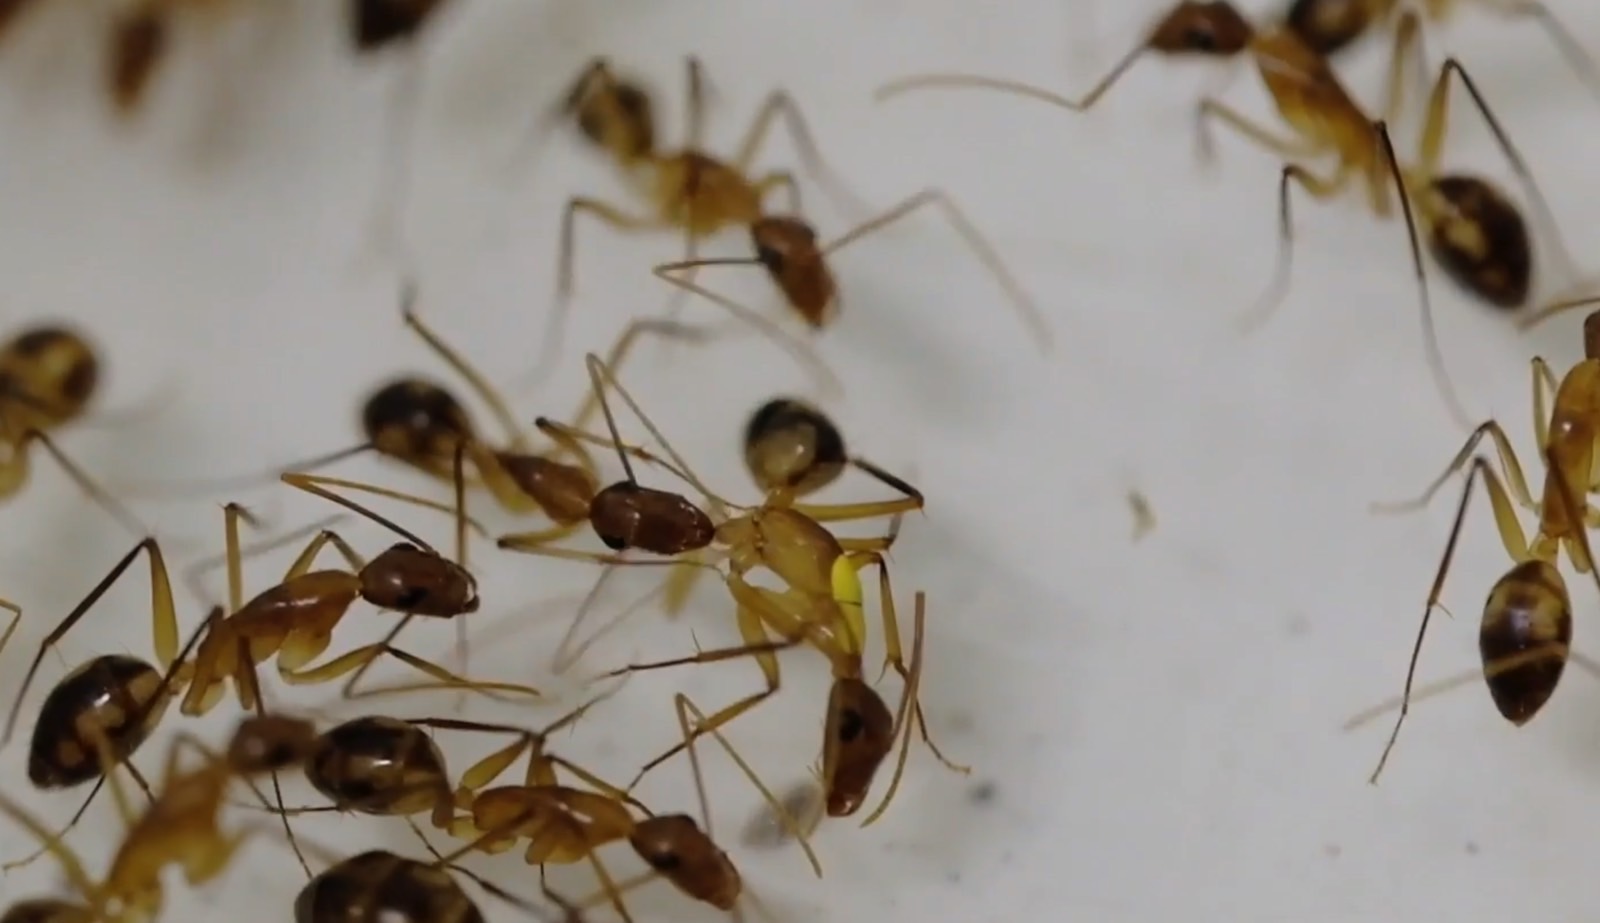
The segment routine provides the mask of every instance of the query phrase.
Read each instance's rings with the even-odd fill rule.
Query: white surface
[[[1041,362],[984,277],[930,215],[840,256],[848,312],[820,346],[849,389],[831,408],[860,452],[915,473],[931,502],[894,551],[901,606],[918,587],[931,594],[925,698],[937,735],[975,774],[958,779],[917,749],[899,800],[880,824],[828,823],[817,838],[827,879],[814,881],[798,853],[747,850],[736,836],[756,797],[712,754],[717,830],[778,920],[1400,920],[1585,919],[1596,806],[1600,695],[1579,673],[1527,729],[1501,722],[1479,684],[1419,709],[1380,788],[1364,783],[1385,729],[1341,733],[1345,717],[1398,691],[1421,604],[1444,540],[1455,491],[1422,516],[1374,518],[1366,504],[1419,491],[1460,444],[1426,373],[1399,224],[1375,225],[1359,204],[1300,208],[1301,245],[1291,299],[1271,326],[1245,340],[1232,327],[1271,270],[1277,162],[1223,135],[1217,170],[1196,166],[1189,107],[1214,68],[1153,63],[1138,68],[1095,114],[1078,119],[1026,102],[955,93],[873,107],[871,88],[907,71],[954,67],[1076,89],[1121,52],[1153,5],[1098,11],[1086,36],[1081,3],[839,2],[470,2],[432,34],[407,235],[420,256],[424,315],[498,382],[526,379],[550,298],[559,203],[580,190],[627,202],[612,173],[564,134],[513,189],[502,167],[524,124],[596,52],[654,80],[671,140],[681,132],[681,55],[702,54],[715,87],[710,147],[726,151],[768,89],[786,85],[808,110],[830,161],[879,206],[932,183],[957,195],[1049,311],[1060,348]],[[114,130],[90,84],[98,65],[73,10],[47,10],[0,53],[0,316],[7,331],[38,318],[67,317],[90,329],[106,351],[105,405],[138,414],[62,435],[75,457],[108,480],[213,477],[279,464],[352,441],[356,402],[383,377],[408,369],[446,374],[398,322],[392,273],[360,257],[393,61],[357,69],[338,50],[334,4],[300,2],[279,18],[253,13],[226,30],[234,58],[184,44],[140,127]],[[1532,27],[1506,27],[1469,11],[1432,40],[1465,60],[1530,158],[1578,257],[1594,251],[1595,183],[1581,180],[1600,112]],[[750,497],[735,447],[744,415],[764,397],[805,386],[793,364],[749,336],[731,344],[644,357],[624,374],[711,483]],[[45,467],[31,490],[6,506],[0,592],[27,606],[26,632],[3,657],[14,678],[39,638],[130,541]],[[501,555],[479,544],[486,609],[475,622],[474,674],[548,684],[547,655],[591,569]],[[1474,413],[1495,413],[1530,453],[1527,361],[1540,352],[1563,369],[1579,355],[1574,316],[1526,338],[1433,276],[1449,365]],[[550,387],[512,394],[521,415],[564,414],[582,388],[580,355],[665,298],[645,267],[678,252],[675,237],[619,238],[584,227],[571,351]],[[670,689],[715,705],[755,686],[755,669],[741,664],[640,678],[560,747],[618,778],[671,741]],[[800,779],[817,746],[825,676],[796,652],[781,697],[733,735],[775,786]],[[1506,562],[1479,501],[1444,599],[1460,617],[1439,622],[1423,664],[1426,677],[1474,666],[1477,607]],[[195,900],[243,920],[283,919],[300,874],[269,836],[218,884],[192,897],[174,875],[172,920]],[[133,577],[49,661],[28,710],[71,663],[110,649],[149,655],[142,577]],[[137,505],[183,563],[220,547],[219,497]],[[691,651],[690,629],[646,612],[595,654],[595,667]],[[415,852],[402,825],[352,820],[299,828],[340,850],[380,843]],[[1509,178],[1488,137],[1461,102],[1450,162]],[[24,793],[22,736],[0,755],[6,790],[62,820],[80,796]],[[326,511],[270,488],[237,495],[291,529]],[[72,841],[102,870],[119,828],[107,799]],[[661,885],[631,898],[639,920],[707,916]],[[709,592],[688,620],[703,646],[730,640],[726,602]],[[692,806],[683,765],[672,764],[642,794],[665,808]],[[6,900],[53,889],[60,873],[46,861],[0,884]],[[1381,42],[1345,65],[1359,96],[1378,98]],[[1594,586],[1573,580],[1579,647],[1593,652]],[[1126,492],[1148,494],[1160,527],[1134,546]],[[535,891],[532,870],[508,856],[480,866],[522,894]],[[363,461],[342,470],[446,496],[395,466]],[[707,278],[778,311],[763,279],[731,273]],[[1579,40],[1600,49],[1600,12],[1566,5]],[[390,622],[358,607],[335,648]],[[447,656],[452,631],[424,625],[408,643]],[[249,587],[264,588],[287,563],[281,554],[250,563]],[[1253,75],[1240,74],[1228,96],[1267,116]],[[445,521],[399,508],[394,515],[446,545]],[[847,220],[809,187],[812,212],[827,236]],[[449,712],[452,701],[385,703],[397,715]],[[542,724],[555,710],[497,712],[474,703],[472,713]],[[275,692],[275,702],[328,705],[334,691]],[[445,745],[458,766],[487,744],[453,737]],[[226,705],[200,726],[216,738],[233,718]],[[501,530],[513,525],[480,498],[472,508]],[[357,525],[358,545],[376,550],[387,537]],[[153,741],[138,762],[153,772],[164,745]],[[763,162],[795,162],[780,139]],[[185,631],[200,606],[184,598]]]

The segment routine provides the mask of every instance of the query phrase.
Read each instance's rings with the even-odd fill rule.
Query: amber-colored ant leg
[[[76,485],[134,535],[147,534],[149,530],[133,515],[62,451],[48,434],[36,429],[27,429],[17,438],[9,455],[0,465],[0,498],[14,496],[27,483],[31,473],[31,446],[36,443],[43,448]]]
[[[576,221],[578,214],[588,214],[619,233],[633,233],[671,228],[672,224],[656,216],[642,216],[631,214],[620,208],[590,197],[575,197],[568,200],[562,218],[558,259],[556,301],[547,320],[539,367],[545,367],[560,354],[566,318],[575,289]]]
[[[466,382],[471,390],[486,404],[500,425],[511,449],[519,451],[525,448],[525,438],[504,397],[474,365],[448,344],[421,319],[416,310],[418,295],[415,281],[408,281],[404,286],[401,301],[402,321],[442,360]]]
[[[1511,559],[1519,562],[1528,559],[1528,543],[1511,503],[1487,459],[1479,456],[1473,458],[1446,546],[1430,591],[1411,656],[1398,717],[1369,781],[1375,785],[1392,752],[1409,709],[1416,668],[1428,626],[1441,594],[1463,527],[1466,513],[1478,478],[1482,478],[1485,491],[1489,494],[1503,545]]]
[[[327,488],[337,487],[357,492],[371,494],[454,515],[460,516],[467,526],[480,535],[487,537],[487,531],[479,522],[468,516],[457,506],[363,482],[300,472],[289,472],[279,476],[283,483],[348,509],[390,530],[421,548],[431,549],[431,545],[385,517]]]
[[[127,570],[140,553],[148,555],[151,580],[152,639],[157,659],[163,667],[170,667],[179,651],[176,611],[168,571],[157,541],[153,538],[146,538],[134,546],[42,641],[17,693],[8,717],[4,734],[0,736],[0,747],[9,742],[14,733],[21,706],[46,653],[59,643]]]
[[[657,265],[651,270],[655,276],[678,289],[698,296],[724,309],[791,354],[802,366],[806,368],[824,391],[835,395],[842,392],[843,387],[837,375],[817,355],[809,343],[796,337],[778,324],[745,305],[692,281],[692,274],[700,267],[719,265],[754,265],[753,261],[743,258],[671,262]]]
[[[760,107],[739,147],[733,162],[741,174],[750,175],[756,158],[776,119],[781,116],[798,150],[803,167],[817,179],[829,196],[844,209],[867,215],[873,210],[861,197],[857,196],[825,160],[798,105],[787,92],[779,90],[771,93]]]
[[[0,609],[10,612],[12,616],[3,634],[0,634],[0,652],[3,652],[9,643],[15,631],[19,626],[23,612],[20,606],[4,598],[0,598]]]
[[[937,73],[913,75],[896,79],[880,86],[874,93],[874,101],[880,103],[905,93],[938,88],[948,89],[957,88],[988,90],[1035,100],[1077,113],[1087,112],[1098,103],[1144,53],[1147,48],[1147,42],[1142,42],[1125,53],[1100,80],[1081,97],[1075,99],[1018,81],[996,78],[973,74]]]
[[[709,331],[703,328],[666,319],[647,317],[636,317],[629,321],[604,358],[605,366],[614,370],[620,367],[632,354],[639,341],[645,336],[681,340],[702,345],[712,339]],[[590,388],[566,428],[581,431],[599,408],[599,399]],[[594,462],[587,452],[567,442],[557,439],[558,445],[578,456],[589,472],[594,473]],[[557,437],[546,431],[553,439]]]
[[[1214,157],[1215,145],[1211,129],[1211,119],[1216,119],[1256,146],[1273,153],[1291,162],[1312,158],[1324,153],[1326,146],[1295,136],[1281,136],[1217,99],[1207,97],[1198,102],[1195,118],[1196,135],[1200,151],[1207,160]]]
[[[970,774],[970,767],[955,763],[947,758],[931,737],[920,702],[916,695],[920,665],[920,639],[925,593],[918,591],[914,642],[910,667],[905,663],[891,583],[886,563],[879,554],[857,554],[851,563],[858,568],[874,564],[879,571],[880,613],[885,640],[885,666],[893,668],[903,682],[902,708],[915,717],[920,736],[936,757],[947,769],[962,775]]]
[[[1289,287],[1293,266],[1294,240],[1291,201],[1291,184],[1297,185],[1317,201],[1326,202],[1341,195],[1357,173],[1342,164],[1330,177],[1318,177],[1297,164],[1286,164],[1281,170],[1279,184],[1279,220],[1278,251],[1273,274],[1266,287],[1253,304],[1237,321],[1239,332],[1249,334],[1265,324],[1282,304]]]
[[[1473,454],[1483,437],[1488,435],[1495,447],[1512,496],[1524,508],[1538,510],[1538,505],[1532,495],[1522,467],[1508,438],[1497,422],[1491,420],[1477,426],[1441,475],[1431,483],[1421,496],[1412,501],[1371,504],[1372,512],[1386,514],[1410,512],[1424,508],[1451,477],[1472,462]]]
[[[445,689],[469,690],[488,695],[493,692],[514,693],[540,699],[544,697],[538,689],[520,684],[472,680],[455,674],[432,662],[400,649],[385,641],[360,647],[325,663],[296,670],[279,669],[280,675],[285,682],[296,685],[312,685],[330,682],[367,666],[381,656],[392,656],[432,678],[433,682],[406,683],[358,691],[354,688],[359,676],[354,676],[344,685],[342,698],[355,699],[414,691]]]
[[[826,245],[822,251],[824,255],[831,255],[860,239],[885,228],[927,206],[934,206],[979,261],[996,280],[1026,325],[1031,328],[1042,352],[1049,353],[1054,339],[1049,327],[1035,301],[1016,279],[995,247],[967,216],[964,211],[945,191],[931,187],[914,194],[896,205],[869,219]]]
[[[676,712],[695,782],[695,787],[701,811],[703,828],[708,838],[712,835],[711,813],[703,775],[694,741],[696,735],[695,728],[700,728],[700,734],[709,734],[713,737],[770,806],[785,832],[799,842],[817,877],[823,876],[821,864],[802,826],[785,805],[770,789],[708,716],[686,695],[679,693],[674,698]]]
[[[92,905],[97,919],[115,919],[108,915],[108,895],[89,875],[83,862],[74,849],[58,834],[52,833],[42,821],[9,797],[0,792],[0,811],[29,832],[41,845],[38,855],[49,854],[56,859],[69,883],[76,892]]]

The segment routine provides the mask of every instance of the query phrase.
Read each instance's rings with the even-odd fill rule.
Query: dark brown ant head
[[[40,898],[20,901],[11,905],[0,917],[0,923],[93,923],[97,918],[94,908],[58,899]]]
[[[475,578],[463,567],[435,553],[423,550],[408,543],[397,543],[374,558],[360,573],[362,598],[376,607],[406,614],[430,617],[449,618],[478,611],[479,601]]]
[[[1556,566],[1534,558],[1515,566],[1495,584],[1486,602],[1480,630],[1480,652],[1491,696],[1503,717],[1519,727],[1531,720],[1552,696],[1566,666],[1572,633],[1571,607],[1565,582]],[[1549,655],[1528,660],[1531,651],[1545,650]],[[1507,661],[1521,661],[1506,669]]]
[[[363,433],[374,449],[400,461],[434,470],[450,470],[457,445],[476,438],[472,422],[464,406],[442,386],[420,378],[400,378],[383,385],[368,398],[362,407],[361,422]]]
[[[435,923],[446,919],[454,923],[485,923],[485,917],[445,869],[377,849],[351,857],[321,872],[303,887],[294,902],[294,923],[348,923],[353,920],[381,920],[387,923]]]
[[[275,715],[246,717],[241,721],[229,743],[226,756],[229,766],[241,774],[256,774],[286,769],[303,764],[315,750],[318,736],[314,724],[307,720]]]
[[[144,4],[115,21],[110,35],[108,82],[113,101],[119,112],[128,113],[138,108],[158,67],[167,54],[169,34],[168,9],[165,4]]]
[[[317,790],[342,809],[377,815],[407,816],[431,809],[452,794],[444,756],[429,734],[417,726],[394,718],[371,716],[344,722],[327,731],[318,741],[316,752],[305,765],[307,778]]]
[[[876,691],[860,679],[846,678],[834,682],[828,703],[823,751],[824,783],[827,814],[831,817],[849,816],[858,810],[865,799],[877,770],[893,748],[895,733],[893,714]]]
[[[1454,174],[1439,177],[1429,184],[1424,212],[1429,217],[1427,241],[1435,258],[1453,280],[1490,305],[1511,311],[1525,305],[1531,288],[1533,269],[1533,247],[1526,223],[1518,207],[1487,180],[1478,177]]]
[[[592,501],[601,486],[587,469],[534,454],[498,452],[495,457],[500,467],[524,494],[537,500],[541,509],[555,522],[561,524],[579,523],[588,518]]]
[[[707,547],[715,536],[715,525],[706,513],[679,494],[642,486],[629,481],[620,481],[608,486],[595,495],[589,514],[591,526],[606,546],[615,551],[638,549],[659,555],[668,556]]]
[[[1587,359],[1600,359],[1600,311],[1596,311],[1586,315],[1583,326],[1583,332],[1584,354]]]
[[[97,750],[108,746],[112,763],[121,763],[139,748],[158,724],[170,700],[170,693],[155,699],[162,686],[162,673],[146,662],[127,655],[102,655],[85,662],[59,682],[46,697],[32,732],[28,758],[28,779],[40,789],[70,788],[101,776],[101,764]]]
[[[395,43],[412,39],[420,32],[435,9],[442,5],[445,0],[350,0],[350,34],[356,50],[361,53],[373,52]]]
[[[12,413],[11,419],[26,426],[45,428],[67,422],[83,414],[96,391],[100,375],[99,361],[93,348],[80,334],[62,327],[42,326],[27,330],[0,346],[0,413]]]
[[[655,154],[657,134],[653,101],[648,91],[636,82],[616,77],[604,61],[597,60],[587,67],[567,95],[563,109],[576,123],[580,131],[590,142],[627,164]]]
[[[758,259],[790,304],[816,330],[831,322],[836,304],[837,287],[820,249],[816,231],[802,219],[791,216],[765,216],[750,224],[752,244]]]
[[[690,896],[725,911],[731,911],[736,905],[742,889],[740,874],[724,852],[709,838],[692,817],[684,814],[650,817],[639,822],[628,841],[644,862]]]
[[[1324,57],[1331,56],[1356,41],[1373,26],[1376,5],[1366,0],[1294,0],[1284,17],[1284,24],[1307,48]]]
[[[1167,54],[1196,54],[1218,57],[1228,57],[1244,51],[1255,36],[1255,29],[1232,4],[1227,2],[1197,2],[1186,0],[1177,4],[1151,31],[1144,46],[1152,51]]]
[[[795,398],[777,398],[760,406],[749,419],[744,434],[744,455],[748,470],[759,487],[765,491],[787,489],[798,497],[812,493],[830,484],[839,477],[848,461],[843,438],[838,429],[820,409]]]

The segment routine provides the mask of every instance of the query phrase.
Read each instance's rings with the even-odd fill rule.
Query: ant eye
[[[619,552],[627,550],[630,546],[627,540],[624,536],[609,534],[600,534],[601,542],[611,550]]]
[[[1190,28],[1187,34],[1187,42],[1192,48],[1202,51],[1212,51],[1216,49],[1216,39],[1215,32],[1207,27],[1198,25]]]

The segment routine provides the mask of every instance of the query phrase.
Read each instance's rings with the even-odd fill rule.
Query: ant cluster
[[[379,384],[361,406],[359,445],[273,470],[272,480],[391,531],[396,543],[365,553],[326,521],[276,539],[302,547],[278,583],[247,597],[241,528],[262,523],[237,502],[223,507],[226,603],[212,606],[185,640],[163,543],[55,443],[54,433],[86,414],[98,382],[96,349],[67,327],[26,329],[0,347],[0,499],[24,489],[35,449],[43,449],[95,503],[140,537],[40,642],[13,697],[0,745],[9,745],[29,707],[28,780],[39,791],[92,787],[73,818],[56,830],[15,798],[0,796],[0,811],[39,844],[7,869],[54,857],[73,894],[15,901],[0,916],[3,923],[160,920],[170,866],[198,889],[224,874],[245,844],[274,825],[225,823],[224,810],[250,806],[272,814],[308,878],[292,903],[302,923],[356,920],[467,921],[485,918],[455,876],[534,916],[575,921],[604,906],[630,921],[629,893],[661,877],[688,898],[737,915],[755,897],[714,835],[697,746],[710,737],[761,795],[777,825],[760,835],[797,843],[821,875],[811,836],[821,819],[861,815],[875,786],[888,777],[864,824],[882,817],[897,795],[915,735],[945,768],[967,774],[934,743],[920,700],[928,597],[913,593],[908,641],[887,560],[907,514],[924,510],[924,494],[906,479],[855,453],[822,407],[792,396],[763,401],[744,426],[743,457],[761,502],[742,506],[714,491],[666,438],[621,373],[647,339],[707,341],[708,331],[666,314],[633,318],[606,351],[585,353],[585,397],[570,417],[539,416],[528,431],[490,381],[420,317],[410,283],[401,298],[402,323],[491,410],[501,433],[482,432],[450,386],[414,375]],[[1227,2],[1185,2],[1155,20],[1143,41],[1081,99],[995,77],[948,73],[905,76],[878,89],[879,100],[933,88],[976,88],[1022,96],[1079,113],[1094,107],[1142,54],[1251,59],[1289,132],[1285,135],[1208,96],[1195,111],[1202,135],[1217,123],[1282,156],[1277,270],[1247,320],[1257,324],[1285,298],[1293,250],[1292,194],[1328,201],[1359,185],[1375,217],[1404,216],[1433,370],[1450,408],[1463,418],[1433,336],[1425,253],[1480,301],[1510,311],[1528,306],[1534,286],[1534,236],[1514,199],[1488,179],[1444,166],[1451,89],[1461,86],[1490,128],[1542,221],[1549,214],[1530,172],[1462,62],[1447,58],[1433,80],[1414,157],[1398,154],[1388,126],[1405,110],[1404,78],[1420,53],[1424,25],[1457,4],[1435,0],[1413,10],[1394,0],[1296,0],[1276,22],[1254,25]],[[708,571],[733,611],[739,645],[606,670],[603,679],[741,658],[756,662],[764,687],[715,710],[675,694],[676,743],[645,762],[625,786],[551,750],[551,737],[602,712],[615,687],[539,727],[456,717],[401,718],[375,713],[335,723],[268,708],[260,668],[272,663],[283,686],[337,684],[344,701],[452,690],[526,706],[547,699],[538,687],[465,675],[399,646],[414,619],[453,620],[463,646],[480,601],[468,538],[489,533],[466,509],[475,492],[538,526],[494,537],[497,550],[597,568],[667,567],[664,610],[678,614]],[[686,254],[650,271],[676,297],[702,298],[764,334],[828,389],[839,383],[807,338],[698,280],[714,267],[760,266],[808,334],[821,333],[839,314],[842,293],[828,258],[913,214],[934,210],[949,223],[1047,354],[1052,332],[1030,295],[951,194],[928,187],[826,240],[801,213],[798,175],[755,166],[775,126],[790,132],[807,173],[845,199],[794,97],[769,94],[731,155],[712,154],[701,142],[706,76],[694,57],[686,59],[688,125],[680,147],[662,144],[652,92],[601,58],[586,65],[547,113],[608,159],[639,194],[635,207],[575,194],[562,209],[555,295],[543,348],[556,356],[575,285],[579,217],[624,233],[681,233]],[[1503,716],[1522,725],[1548,701],[1569,659],[1600,672],[1571,649],[1571,601],[1556,565],[1561,551],[1600,584],[1590,540],[1600,431],[1600,311],[1585,322],[1586,357],[1560,379],[1543,359],[1533,359],[1536,432],[1547,474],[1538,498],[1498,422],[1481,423],[1417,507],[1463,469],[1469,474],[1427,610],[1435,607],[1476,485],[1489,493],[1504,546],[1516,563],[1492,589],[1482,620],[1483,675]],[[798,648],[820,654],[830,674],[815,787],[784,796],[771,791],[725,733],[781,691],[780,654]],[[130,0],[111,16],[106,87],[120,114],[135,115],[157,81],[177,18],[220,15],[243,1]],[[97,655],[71,669],[35,702],[47,658],[142,558],[148,572],[151,662],[129,652]],[[297,835],[291,818],[314,812],[350,812],[405,820],[429,859],[378,848],[343,859]],[[349,47],[356,55],[414,45],[445,0],[349,0]],[[521,849],[529,866],[587,865],[596,893],[574,898],[542,885],[540,902],[509,892],[462,865],[469,856]],[[1330,58],[1365,34],[1385,31],[1393,43],[1386,109],[1374,119],[1346,91]],[[150,780],[133,761],[171,710],[198,719],[231,699],[241,715],[220,747],[180,730]],[[93,875],[67,838],[102,789],[109,789],[126,829],[103,875]],[[375,453],[453,491],[445,501],[316,471],[358,453]],[[697,815],[649,806],[634,794],[647,774],[681,756],[689,760],[699,801]],[[352,497],[361,493],[452,516],[453,555]],[[337,628],[360,603],[397,616],[380,640],[329,656]],[[1507,1],[1503,14],[1543,22],[1569,61],[1600,91],[1600,74],[1540,4]],[[453,775],[435,733],[483,734],[509,742]],[[870,477],[887,495],[867,502],[814,502],[850,469]],[[863,663],[875,623],[899,695],[891,706]],[[730,227],[747,230],[752,256],[706,259],[699,246]],[[282,772],[300,772],[325,803],[287,808],[279,789]],[[416,671],[410,682],[363,687],[371,668],[390,660]],[[610,871],[619,841],[649,869],[630,879]],[[558,668],[575,661],[581,609],[553,657]],[[1600,299],[1566,299],[1523,314],[1524,325]],[[2,651],[24,618],[22,606],[3,598]],[[0,36],[37,2],[0,2]],[[623,439],[622,408],[650,435],[650,447]],[[839,536],[834,525],[879,520],[879,535]],[[1516,519],[1519,505],[1540,517],[1531,542]],[[1132,494],[1144,530],[1155,526],[1147,501]],[[1336,166],[1322,175],[1301,162],[1325,154]],[[1474,453],[1485,436],[1496,446],[1499,465]],[[1410,672],[1399,708],[1402,721],[1415,695]],[[241,786],[256,804],[229,802]],[[605,550],[579,545],[589,531]],[[519,783],[502,781],[525,760]]]

